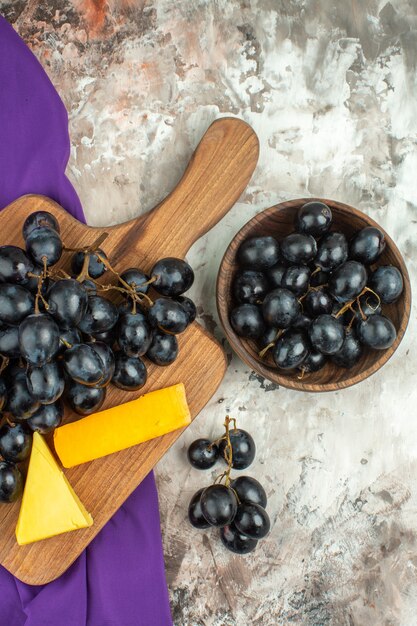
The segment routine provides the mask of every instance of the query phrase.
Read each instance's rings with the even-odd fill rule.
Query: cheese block
[[[43,438],[39,433],[35,432],[33,436],[33,442],[27,477],[19,516],[16,528],[16,536],[19,546],[51,537],[66,532],[91,526],[93,522],[91,515],[87,512],[73,490],[67,479],[58,465]]]
[[[191,418],[187,403],[184,385],[181,383],[146,394],[134,400],[112,408],[96,413],[77,421],[65,425],[55,430],[54,435],[54,441],[55,449],[64,467],[72,467],[113,453],[184,427],[190,424]]]

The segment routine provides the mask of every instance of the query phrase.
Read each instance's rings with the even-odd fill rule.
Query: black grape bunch
[[[178,337],[196,318],[196,308],[191,299],[183,295],[193,284],[194,274],[190,265],[181,259],[170,257],[159,260],[148,275],[138,267],[128,268],[120,273],[115,270],[101,247],[108,235],[104,233],[92,244],[79,249],[66,248],[62,240],[59,223],[53,215],[44,211],[37,211],[28,216],[23,225],[25,248],[9,245],[0,246],[0,409],[3,420],[0,431],[0,502],[13,502],[21,496],[24,482],[18,463],[26,460],[30,454],[33,430],[47,435],[62,423],[65,402],[78,415],[87,415],[100,410],[110,384],[126,391],[135,391],[143,387],[147,380],[147,362],[166,367],[178,357]],[[150,297],[149,290],[152,286],[156,299]],[[113,282],[104,282],[107,276],[113,277]]]
[[[279,242],[272,236],[258,236],[247,239],[239,247],[237,257],[239,268],[234,277],[233,288],[234,306],[231,311],[230,322],[237,335],[255,341],[259,348],[259,356],[262,360],[270,350],[275,367],[284,371],[298,371],[299,378],[320,370],[329,360],[341,368],[352,368],[359,362],[365,350],[386,350],[393,344],[397,335],[395,326],[383,310],[383,306],[396,302],[403,290],[403,276],[397,267],[390,265],[376,265],[386,245],[384,234],[380,229],[370,226],[357,231],[349,242],[344,233],[332,229],[332,211],[325,203],[311,200],[297,211],[294,231]]]
[[[188,517],[192,526],[198,529],[219,528],[220,538],[225,548],[237,554],[248,554],[256,548],[258,541],[266,536],[270,529],[270,520],[266,511],[267,497],[265,490],[257,480],[247,475],[242,475],[232,479],[230,475],[232,469],[243,470],[250,466],[254,459],[256,451],[255,441],[247,431],[236,428],[236,421],[227,416],[224,424],[226,433],[215,441],[205,438],[196,439],[188,448],[188,460],[193,467],[200,470],[211,469],[221,457],[227,463],[227,469],[210,485],[197,491],[189,502]],[[230,428],[231,421],[235,427]]]

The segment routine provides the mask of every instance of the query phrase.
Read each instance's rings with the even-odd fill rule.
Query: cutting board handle
[[[243,121],[236,118],[226,117],[214,121],[203,136],[182,178],[174,190],[154,209],[138,220],[136,235],[136,248],[142,251],[150,250],[157,244],[161,232],[169,233],[169,237],[164,237],[164,256],[172,256],[183,257],[195,241],[208,231],[222,218],[238,199],[246,187],[256,166],[259,153],[259,144],[257,136],[251,127]]]

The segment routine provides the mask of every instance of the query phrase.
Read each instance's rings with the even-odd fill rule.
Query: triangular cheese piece
[[[54,458],[43,438],[39,433],[35,432],[33,436],[33,443],[28,471],[18,522],[16,528],[16,537],[19,545],[27,544],[63,533],[92,525],[93,520],[80,501],[63,473]]]

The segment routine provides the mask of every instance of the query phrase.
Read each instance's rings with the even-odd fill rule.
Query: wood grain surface
[[[258,157],[258,140],[252,129],[242,121],[232,118],[222,118],[211,125],[201,141],[182,179],[174,191],[152,211],[143,216],[120,225],[107,228],[92,228],[80,223],[65,212],[58,204],[42,196],[28,195],[16,200],[0,214],[0,243],[24,246],[20,228],[28,214],[37,210],[48,210],[58,218],[65,246],[80,247],[91,244],[103,231],[109,234],[102,246],[116,270],[138,267],[148,272],[157,259],[167,256],[183,257],[194,242],[225,215],[245,188],[255,168]],[[22,547],[17,545],[14,533],[20,504],[0,505],[0,563],[22,581],[39,586],[56,578],[66,570],[180,435],[182,431],[177,431],[159,438],[95,461],[64,471],[67,477],[94,520],[94,526]],[[180,353],[175,363],[167,367],[158,367],[148,362],[148,381],[144,388],[136,392],[125,392],[110,385],[103,408],[112,407],[150,391],[180,382],[184,382],[192,418],[196,416],[214,393],[222,379],[226,369],[225,355],[220,345],[201,327],[195,323],[179,337]],[[66,253],[57,267],[68,267],[70,255]],[[79,418],[66,409],[65,421]],[[114,282],[106,272],[102,281]]]
[[[301,378],[299,372],[284,372],[276,368],[269,351],[263,359],[258,356],[259,349],[255,343],[237,336],[230,324],[230,312],[234,304],[232,296],[232,282],[238,266],[236,260],[237,250],[243,241],[252,236],[271,235],[280,240],[294,230],[294,220],[297,209],[313,198],[306,198],[284,202],[263,211],[246,223],[228,246],[220,267],[217,284],[217,303],[219,315],[228,340],[238,355],[254,370],[274,383],[296,390],[314,392],[333,391],[351,386],[364,380],[379,370],[392,356],[403,338],[409,320],[411,307],[411,288],[408,272],[402,256],[394,242],[379,224],[360,211],[348,205],[327,199],[321,200],[331,207],[333,214],[332,230],[341,231],[349,238],[357,231],[367,226],[376,226],[384,232],[386,240],[386,247],[376,265],[393,265],[399,267],[404,279],[404,289],[402,295],[395,303],[383,306],[383,311],[393,322],[397,331],[397,338],[388,350],[366,350],[357,365],[350,369],[341,368],[328,361],[324,368]]]

